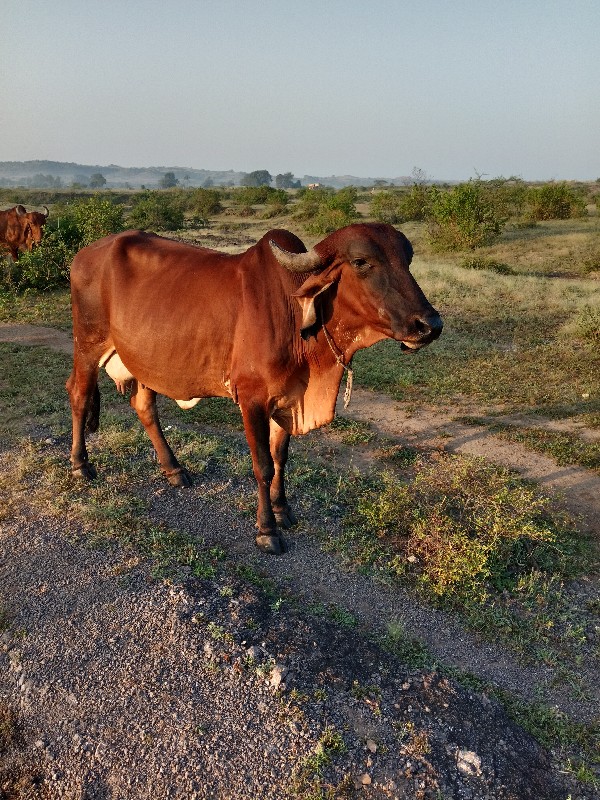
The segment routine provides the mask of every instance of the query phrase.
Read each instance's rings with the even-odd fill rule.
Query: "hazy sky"
[[[226,0],[2,0],[2,44],[0,48],[0,160],[48,159],[101,165],[142,166],[175,166],[223,170],[292,172],[296,175],[391,177],[410,174],[415,165],[437,179],[465,179],[476,176],[518,175],[526,179],[595,179],[600,176],[600,0]]]

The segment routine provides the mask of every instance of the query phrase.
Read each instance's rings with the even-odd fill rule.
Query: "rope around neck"
[[[337,362],[347,373],[347,377],[344,398],[344,410],[348,407],[351,399],[353,384],[353,372],[352,368],[344,363],[334,348],[334,344],[326,328],[324,323],[322,323],[322,328],[327,342]]]

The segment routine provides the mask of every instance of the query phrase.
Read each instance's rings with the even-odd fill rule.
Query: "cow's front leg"
[[[290,436],[275,420],[270,419],[270,450],[274,464],[274,477],[270,489],[270,497],[273,510],[277,523],[282,528],[287,529],[296,524],[297,520],[287,500],[285,489],[285,467],[287,462]]]
[[[147,433],[154,447],[160,466],[168,481],[173,486],[186,487],[191,485],[191,478],[187,470],[180,465],[165,438],[160,425],[156,404],[156,392],[134,380],[132,388],[130,403],[135,410]]]
[[[269,419],[264,409],[259,405],[255,404],[248,407],[242,407],[242,413],[245,431],[251,454],[254,474],[257,482],[258,492],[257,527],[256,545],[264,552],[279,554],[284,550],[283,542],[279,534],[270,498],[270,489],[275,473],[275,468],[269,445]]]

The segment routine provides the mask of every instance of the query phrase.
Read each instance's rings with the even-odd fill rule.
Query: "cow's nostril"
[[[426,335],[430,333],[431,327],[427,321],[419,318],[415,319],[415,326],[419,334]]]
[[[417,331],[422,338],[429,337],[432,339],[438,338],[441,333],[443,326],[442,318],[437,314],[435,314],[426,318],[416,318],[415,325]]]

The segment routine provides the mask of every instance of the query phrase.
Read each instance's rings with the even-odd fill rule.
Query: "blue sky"
[[[600,0],[412,0],[296,0],[3,0],[0,58],[0,160],[45,159],[103,165],[187,167],[226,170],[292,172],[297,176],[342,174],[385,178],[409,175],[415,166],[437,179],[458,180],[476,176],[518,175],[527,180],[597,179],[600,172]]]

